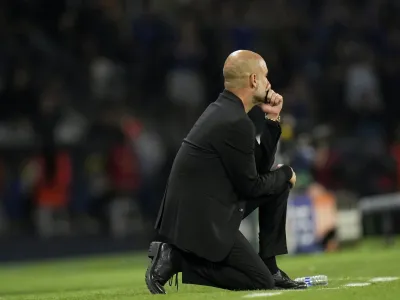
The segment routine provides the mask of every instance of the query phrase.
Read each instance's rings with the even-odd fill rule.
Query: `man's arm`
[[[274,171],[269,171],[264,174],[257,173],[254,150],[254,142],[255,136],[254,131],[254,127],[250,120],[243,118],[233,124],[230,124],[218,146],[218,150],[225,168],[233,184],[240,195],[244,198],[256,198],[265,195],[269,195],[278,193],[288,187],[290,179],[292,175],[292,171],[290,167],[284,166]]]
[[[264,128],[260,137],[260,145],[255,139],[255,155],[256,159],[257,171],[262,174],[267,173],[271,168],[274,162],[275,154],[276,153],[277,145],[281,135],[281,128],[278,122],[273,121],[269,120],[265,120]]]

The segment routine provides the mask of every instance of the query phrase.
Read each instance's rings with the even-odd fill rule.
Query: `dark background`
[[[238,48],[259,52],[266,60],[273,89],[284,95],[283,130],[278,161],[292,165],[298,176],[297,189],[306,189],[311,183],[318,183],[332,191],[348,191],[358,199],[367,196],[398,192],[400,185],[400,127],[398,93],[400,78],[400,2],[387,0],[248,0],[244,1],[202,0],[185,1],[169,0],[150,1],[128,0],[2,0],[0,7],[0,260],[143,248],[152,234],[152,228],[172,161],[181,141],[203,110],[223,90],[222,67],[227,55]],[[256,107],[250,114],[258,129],[263,116]]]

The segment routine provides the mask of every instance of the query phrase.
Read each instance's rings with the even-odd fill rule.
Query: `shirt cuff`
[[[278,128],[280,128],[280,124],[279,122],[268,119],[265,119],[265,121],[268,126],[272,126]]]

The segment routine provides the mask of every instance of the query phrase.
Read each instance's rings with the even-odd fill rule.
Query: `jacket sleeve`
[[[254,127],[250,119],[241,119],[231,124],[225,130],[218,148],[224,166],[227,172],[229,177],[237,191],[243,198],[249,199],[256,198],[261,196],[279,193],[289,186],[288,182],[292,175],[291,167],[284,166],[274,171],[269,171],[261,175],[257,171],[254,150],[254,142],[255,138]]]
[[[278,122],[267,120],[266,119],[263,130],[260,137],[260,144],[255,139],[255,152],[257,169],[259,173],[263,174],[269,171],[273,165],[278,142],[281,135],[281,128]]]

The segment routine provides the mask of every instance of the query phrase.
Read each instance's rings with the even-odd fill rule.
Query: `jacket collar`
[[[242,100],[233,93],[226,89],[224,89],[224,90],[221,94],[222,97],[226,98],[239,105],[243,110],[245,109]]]

